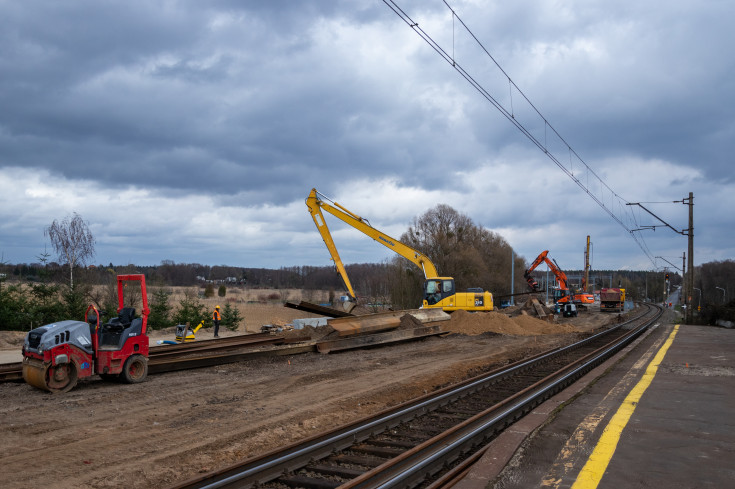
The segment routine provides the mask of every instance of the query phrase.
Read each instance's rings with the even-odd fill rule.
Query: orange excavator
[[[575,304],[589,304],[594,303],[594,295],[586,292],[575,293],[569,289],[567,277],[554,260],[548,257],[548,250],[543,250],[538,256],[532,264],[524,273],[524,277],[532,291],[539,291],[539,285],[531,274],[541,263],[546,263],[554,275],[559,285],[558,289],[554,290],[554,302],[560,304],[565,304],[571,302]]]

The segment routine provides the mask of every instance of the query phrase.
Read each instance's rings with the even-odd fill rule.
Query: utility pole
[[[514,304],[514,266],[515,256],[514,249],[511,248],[511,306],[515,305]]]
[[[693,207],[694,203],[693,196],[693,192],[690,192],[688,197],[689,215],[688,242],[688,265],[689,279],[686,284],[687,288],[686,293],[688,304],[693,303],[691,299],[693,294],[694,274],[693,257],[693,240],[694,236],[693,215]],[[693,315],[692,314],[693,312],[691,307],[687,307],[686,311],[685,320],[686,324],[691,324]]]
[[[686,292],[687,289],[685,285],[686,285],[688,281],[685,273],[686,269],[686,253],[683,253],[682,262],[682,283],[681,290],[679,298],[679,302],[682,302],[682,295],[683,297],[683,302],[685,306],[685,312],[689,307],[690,303],[687,299]]]
[[[691,299],[693,292],[694,273],[693,256],[693,240],[694,236],[693,215],[693,204],[694,206],[693,192],[689,192],[688,198],[684,198],[680,201],[675,201],[672,203],[681,203],[689,206],[689,228],[681,231],[676,229],[649,210],[640,203],[626,203],[626,205],[637,205],[664,225],[677,233],[688,237],[688,260],[689,276],[686,282],[685,299],[687,304],[691,304]],[[687,307],[685,315],[685,323],[691,323],[692,317],[691,307]],[[640,229],[654,229],[661,226],[654,225],[652,226],[645,226]],[[681,271],[684,275],[684,270]]]
[[[590,237],[591,236],[587,235],[586,243],[586,247],[584,255],[584,282],[585,286],[583,292],[585,293],[589,292],[589,278],[590,258],[589,253],[590,255]]]

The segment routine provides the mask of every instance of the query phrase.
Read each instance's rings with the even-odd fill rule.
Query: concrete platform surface
[[[536,411],[514,425],[490,445],[485,454],[462,481],[455,485],[455,489],[503,489],[536,487],[586,489],[641,488],[735,488],[735,329],[702,326],[659,324],[641,338],[576,384],[540,406]]]

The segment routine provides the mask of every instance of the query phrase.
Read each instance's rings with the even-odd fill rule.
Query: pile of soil
[[[522,315],[511,318],[502,313],[496,312],[474,313],[460,310],[452,313],[450,320],[442,323],[443,330],[458,334],[475,335],[486,333],[496,333],[506,335],[527,336],[576,332],[575,328],[568,324],[557,324],[549,323],[527,315]]]
[[[352,315],[359,316],[368,315],[373,314],[377,312],[386,312],[384,311],[376,311],[371,308],[367,307],[368,306],[358,304],[351,312]]]
[[[415,317],[409,314],[406,314],[400,318],[400,324],[397,330],[409,329],[413,329],[418,328],[425,327],[425,324],[423,323]]]

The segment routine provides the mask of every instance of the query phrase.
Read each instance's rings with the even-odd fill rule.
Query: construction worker
[[[213,318],[214,330],[214,338],[219,337],[218,334],[219,326],[221,318],[220,310],[220,306],[218,305],[217,305],[214,310],[212,320]]]

